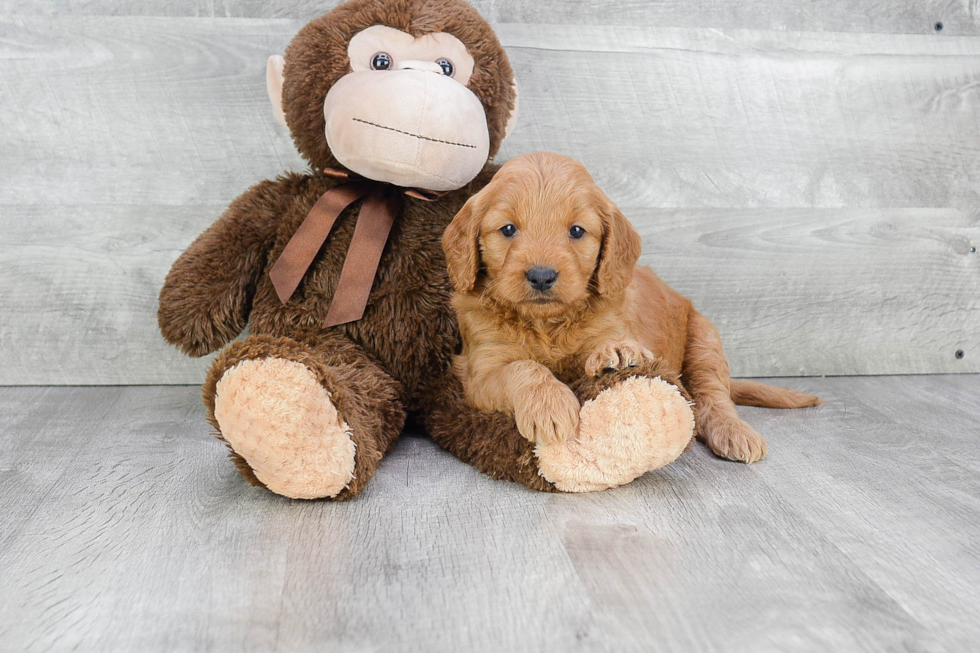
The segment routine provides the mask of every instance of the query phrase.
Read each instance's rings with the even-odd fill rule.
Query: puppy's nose
[[[530,285],[537,291],[545,291],[551,288],[554,284],[558,276],[557,271],[551,268],[545,267],[534,267],[526,272],[526,277]]]

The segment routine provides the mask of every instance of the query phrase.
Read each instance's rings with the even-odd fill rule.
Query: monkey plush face
[[[285,60],[270,58],[268,86],[275,110],[278,105],[300,151],[315,168],[339,165],[368,178],[401,186],[443,191],[457,189],[472,180],[496,152],[516,116],[516,89],[507,57],[488,24],[468,5],[460,0],[351,0],[304,27],[287,48]]]
[[[368,177],[402,186],[420,186],[436,190],[449,190],[460,187],[478,174],[488,160],[489,136],[485,112],[479,100],[466,86],[474,67],[473,59],[458,38],[444,32],[415,37],[387,26],[375,25],[358,33],[351,39],[348,50],[352,71],[336,82],[327,94],[324,104],[327,143],[336,159],[346,167]]]

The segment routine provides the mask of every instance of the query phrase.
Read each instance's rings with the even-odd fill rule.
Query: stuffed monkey
[[[519,434],[511,417],[468,409],[450,364],[460,344],[440,236],[467,199],[488,183],[497,167],[489,162],[514,124],[518,96],[509,60],[488,24],[462,0],[351,0],[305,26],[290,43],[283,58],[270,58],[267,81],[274,109],[312,170],[305,174],[288,173],[248,189],[175,262],[160,293],[158,320],[163,337],[191,357],[224,349],[211,366],[202,392],[209,419],[245,479],[286,497],[346,499],[361,493],[412,414],[438,444],[494,478],[509,479],[539,490],[583,491],[619,485],[676,458],[691,440],[694,419],[678,379],[656,363],[594,379],[567,379],[584,403],[579,437],[565,447],[539,451]],[[235,340],[248,324],[249,336]]]

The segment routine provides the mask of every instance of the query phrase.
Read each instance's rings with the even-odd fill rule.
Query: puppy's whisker
[[[480,306],[484,308],[489,308],[492,304],[492,295],[491,290],[492,282],[487,284],[483,289],[479,297]]]

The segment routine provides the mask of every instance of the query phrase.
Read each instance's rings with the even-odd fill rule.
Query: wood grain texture
[[[980,39],[968,37],[779,31],[775,21],[758,30],[508,23],[497,26],[521,80],[521,123],[500,158],[545,148],[578,157],[646,235],[647,260],[721,326],[737,374],[853,374],[979,371],[976,249],[980,219]],[[155,331],[155,297],[169,264],[245,187],[287,169],[304,169],[286,133],[273,122],[264,93],[264,58],[281,51],[303,20],[125,16],[4,16],[0,13],[0,293],[0,384],[192,383],[201,381],[205,363],[183,359],[164,345]],[[495,10],[520,7],[517,19],[535,20],[536,5],[498,3]]]
[[[0,58],[5,62],[0,72],[0,166],[5,182],[0,189],[0,204],[117,205],[165,205],[226,204],[252,184],[286,170],[306,168],[286,132],[274,122],[265,89],[265,63],[269,54],[282,51],[297,26],[281,22],[154,18],[7,18],[0,18]]]
[[[627,206],[958,208],[978,216],[980,198],[975,181],[980,173],[980,97],[976,80],[980,67],[980,39],[964,38],[943,41],[915,36],[781,34],[769,32],[627,28],[562,27],[545,30],[533,25],[511,25],[503,34],[521,83],[522,117],[513,140],[505,144],[505,155],[549,148],[581,159],[616,201]]]
[[[769,439],[769,458],[751,467],[717,460],[698,444],[677,462],[617,490],[579,496],[547,495],[487,479],[420,437],[404,437],[360,498],[341,504],[292,502],[244,484],[206,430],[196,388],[0,388],[0,574],[0,650],[23,651],[241,650],[568,651],[968,651],[980,646],[980,550],[980,456],[975,445],[980,376],[955,376],[792,379],[784,383],[823,396],[825,406],[797,411],[744,410],[742,415]]]
[[[844,35],[816,36],[762,32],[564,26],[510,25],[500,27],[521,84],[522,117],[502,156],[549,148],[583,159],[620,203],[632,206],[784,206],[953,207],[977,212],[980,198],[974,182],[980,168],[980,106],[975,79],[980,69],[980,39],[909,36]],[[263,86],[266,55],[283,50],[300,21],[139,18],[16,18],[1,23],[7,37],[0,46],[4,84],[0,165],[7,181],[0,190],[0,203],[225,204],[246,186],[288,168],[304,168],[284,131],[273,122]]]
[[[976,372],[980,367],[980,259],[974,248],[980,240],[980,224],[957,211],[936,209],[848,210],[834,209],[638,209],[625,212],[637,224],[645,242],[642,260],[691,300],[719,329],[735,376],[841,374],[929,372]]]
[[[168,345],[159,334],[156,317],[159,290],[174,259],[225,208],[220,206],[10,205],[0,208],[8,221],[0,249],[0,286],[3,290],[3,312],[0,316],[0,384],[18,385],[201,383],[212,356],[192,360]]]
[[[902,373],[909,371],[971,372],[980,368],[980,257],[969,249],[980,240],[980,227],[955,210],[925,209],[879,210],[785,209],[626,209],[644,237],[644,262],[693,301],[719,327],[735,375]],[[200,383],[209,360],[186,359],[160,339],[155,320],[157,293],[171,262],[221,208],[216,206],[158,207],[92,205],[81,207],[4,207],[12,219],[0,252],[0,287],[7,288],[0,324],[0,379],[9,384],[105,384]],[[48,233],[37,233],[37,224],[46,221],[59,227]]]
[[[693,27],[792,30],[805,31],[961,34],[980,35],[980,6],[976,0],[923,0],[918,2],[887,0],[812,0],[805,2],[788,2],[777,0],[744,0],[734,3],[723,0],[656,0],[562,0],[547,2],[532,0],[469,0],[485,17],[496,23],[582,24],[593,25],[648,25],[660,27]],[[336,0],[297,0],[289,2],[261,0],[0,0],[0,14],[53,15],[75,15],[282,18],[311,19],[340,3]],[[942,30],[936,30],[936,22],[942,22]]]

